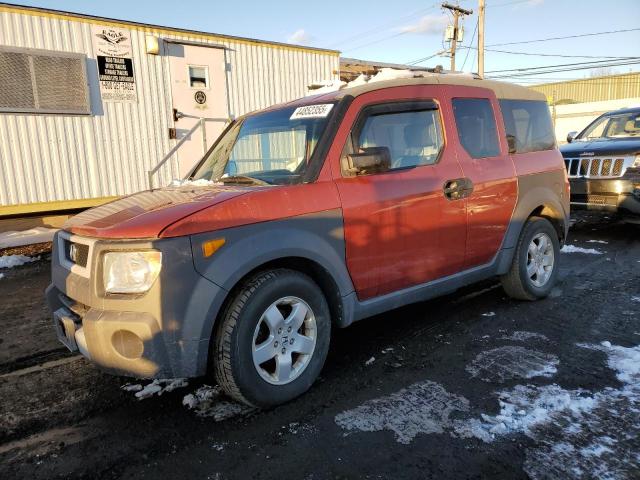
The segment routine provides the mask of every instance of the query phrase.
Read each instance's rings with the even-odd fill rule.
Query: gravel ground
[[[79,356],[67,353],[56,341],[42,294],[50,278],[46,253],[39,262],[8,270],[0,281],[0,316],[4,328],[0,332],[0,479],[15,478],[282,478],[324,479],[329,478],[640,478],[640,232],[639,227],[585,213],[576,215],[569,244],[599,253],[562,253],[561,280],[548,299],[531,304],[508,300],[495,281],[485,282],[443,298],[403,308],[364,321],[333,334],[331,351],[320,379],[306,396],[270,411],[251,411],[222,397],[207,379],[159,383],[140,391],[150,381],[125,387],[131,380],[103,374]]]

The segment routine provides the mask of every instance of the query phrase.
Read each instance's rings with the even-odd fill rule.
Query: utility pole
[[[457,42],[458,35],[458,31],[459,19],[460,15],[470,15],[474,12],[471,10],[464,9],[456,5],[452,5],[448,3],[443,3],[441,7],[452,11],[454,17],[453,34],[451,42],[450,54],[451,60],[451,65],[450,70],[455,72],[455,58]]]
[[[485,16],[485,0],[479,0],[478,19],[478,74],[482,79],[484,76],[484,42],[485,34],[484,36]]]

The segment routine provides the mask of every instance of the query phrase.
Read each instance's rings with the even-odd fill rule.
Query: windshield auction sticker
[[[296,108],[292,115],[291,114],[290,120],[302,119],[307,118],[322,118],[327,117],[331,110],[334,104],[318,104],[316,105],[309,105]]]
[[[137,97],[132,57],[131,34],[130,30],[92,25],[92,40],[98,68],[101,96],[104,101],[129,102],[137,102]]]

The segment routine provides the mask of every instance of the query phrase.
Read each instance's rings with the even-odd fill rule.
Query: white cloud
[[[411,25],[407,25],[400,28],[399,31],[405,33],[430,34],[442,34],[448,23],[448,17],[445,15],[425,15],[416,23]]]
[[[516,10],[521,8],[534,7],[541,6],[544,2],[544,0],[528,0],[526,1],[521,3],[517,3],[513,5],[513,9]]]
[[[299,29],[292,34],[288,36],[287,41],[289,43],[297,44],[301,44],[310,42],[314,38],[310,34],[303,29]]]

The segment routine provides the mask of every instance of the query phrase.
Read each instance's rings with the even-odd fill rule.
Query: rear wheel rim
[[[533,237],[528,247],[527,256],[526,270],[528,278],[532,285],[540,288],[545,286],[548,282],[553,272],[555,264],[555,255],[553,243],[548,233],[540,232]]]
[[[308,304],[302,299],[292,296],[287,296],[274,301],[263,313],[254,331],[252,346],[252,356],[254,365],[261,378],[272,385],[284,385],[292,382],[300,376],[308,366],[315,350],[317,339],[317,325],[314,313]]]

